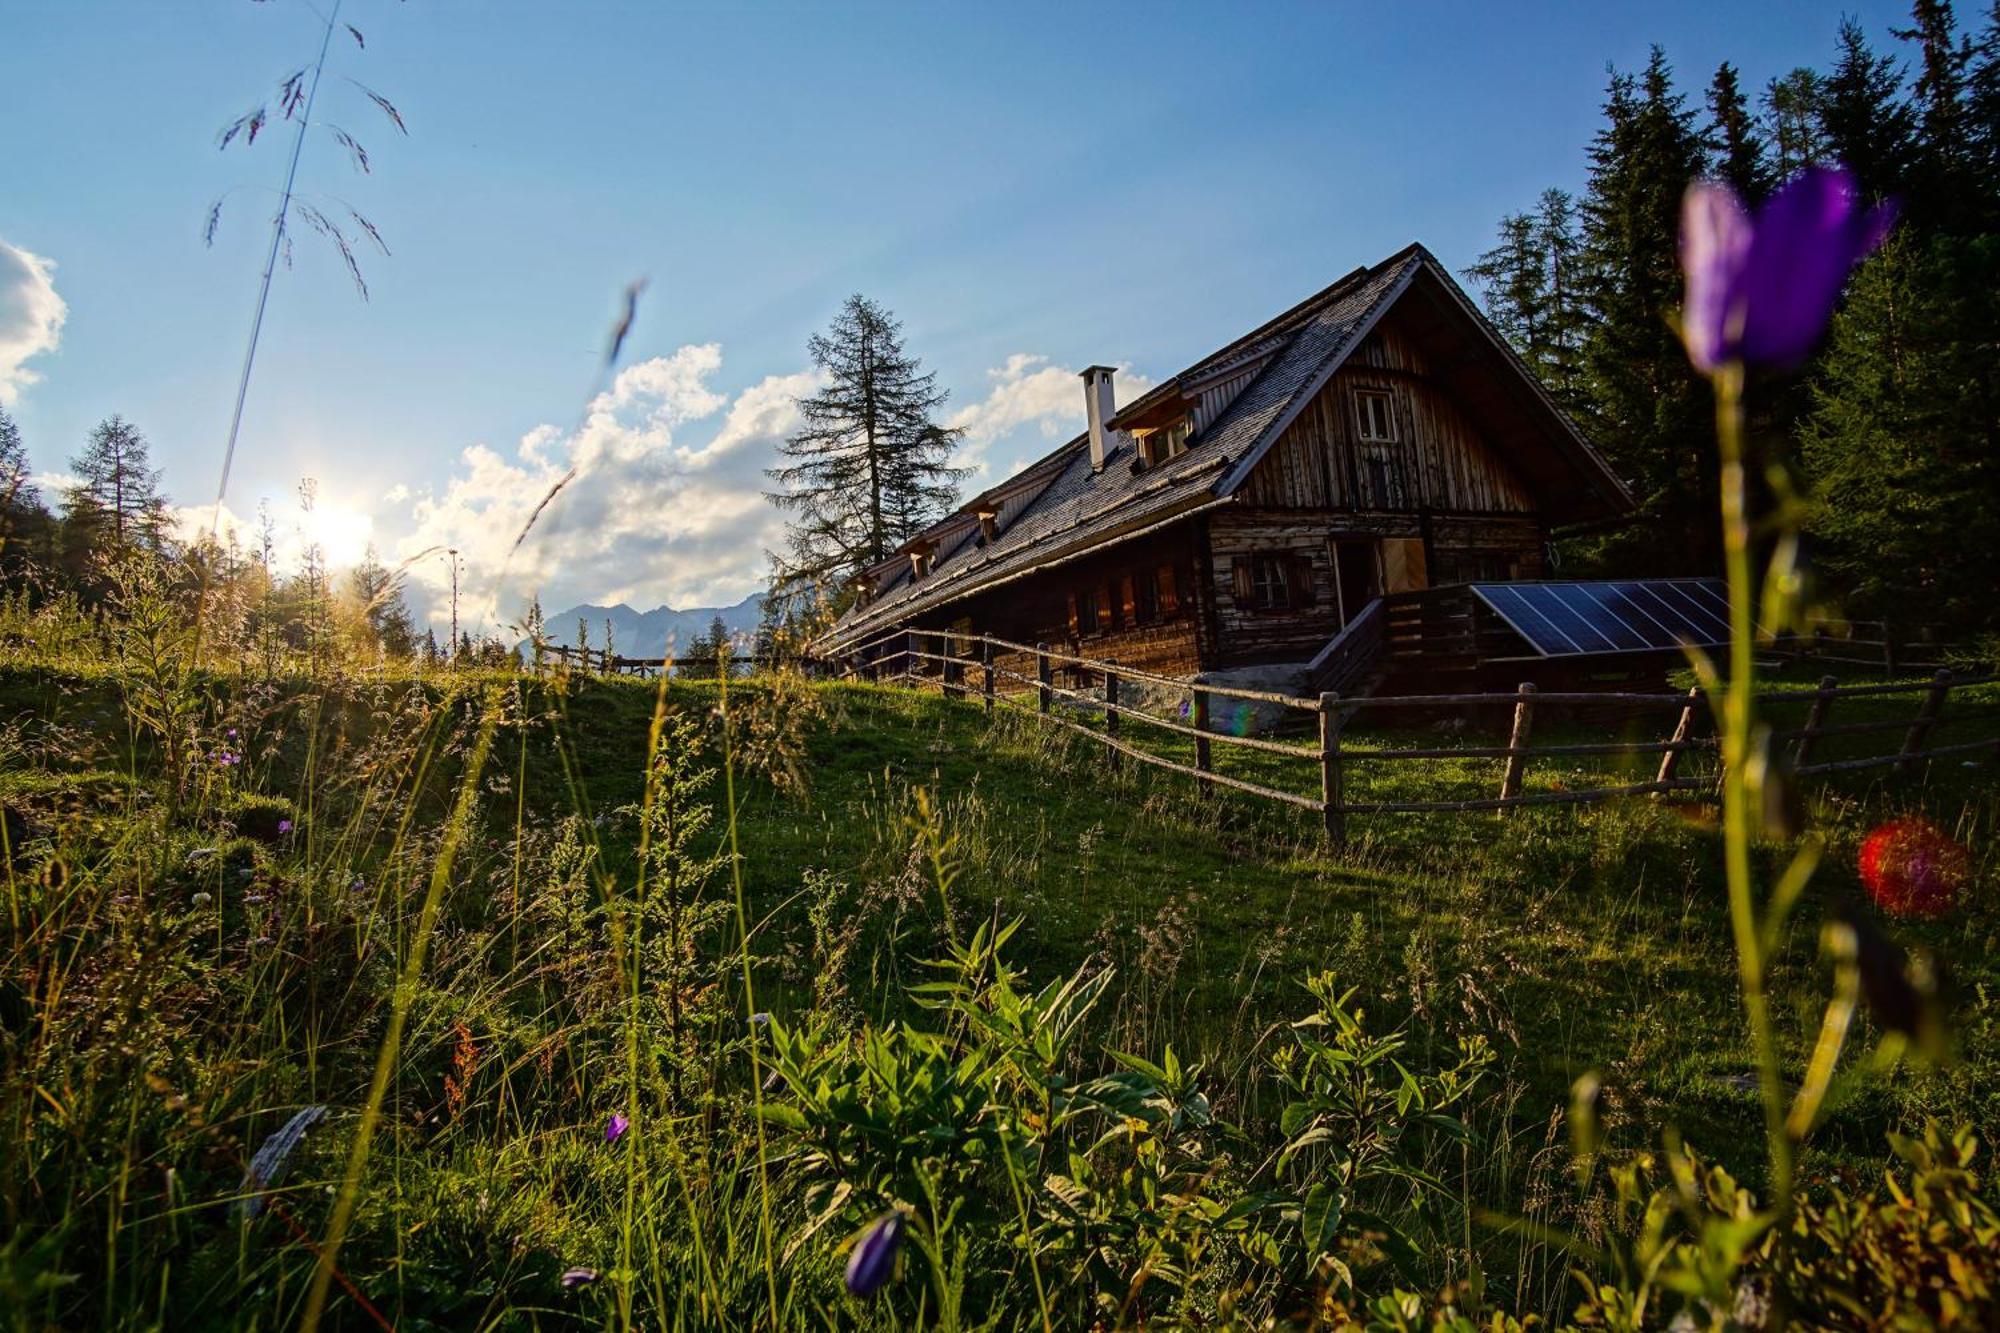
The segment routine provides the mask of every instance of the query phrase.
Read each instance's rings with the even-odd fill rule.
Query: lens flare
[[[1943,917],[1955,907],[1968,874],[1969,859],[1966,849],[1926,819],[1905,817],[1877,826],[1864,841],[1858,857],[1859,874],[1871,898],[1885,913],[1928,920]]]

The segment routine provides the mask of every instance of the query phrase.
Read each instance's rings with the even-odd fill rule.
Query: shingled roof
[[[1441,280],[1447,295],[1509,359],[1552,425],[1582,484],[1600,490],[1609,510],[1631,507],[1628,493],[1427,250],[1415,244],[1372,267],[1362,268],[1196,363],[1119,410],[1111,424],[1143,419],[1148,409],[1181,400],[1184,389],[1256,366],[1255,375],[1182,453],[1164,464],[1136,471],[1131,437],[1118,433],[1101,469],[1092,470],[1087,433],[1075,437],[1023,471],[980,494],[868,572],[877,590],[873,599],[852,609],[814,646],[822,652],[841,652],[907,622],[919,613],[1229,502],[1257,462],[1393,304],[1421,275]],[[907,553],[920,546],[935,546],[927,574],[915,579]],[[1000,514],[1000,527],[992,541],[983,540],[977,513]]]

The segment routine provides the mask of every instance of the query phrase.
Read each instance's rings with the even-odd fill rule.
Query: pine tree
[[[1561,189],[1545,190],[1535,211],[1502,218],[1499,245],[1482,255],[1469,272],[1483,286],[1488,316],[1561,403],[1575,411],[1579,384],[1579,356],[1584,324],[1577,270],[1580,248],[1574,199]]]
[[[1996,213],[2000,213],[2000,0],[1993,0],[1985,25],[1974,45],[1967,76],[1967,134],[1973,160],[1973,170],[1979,195],[1986,205],[1989,230]]]
[[[1717,177],[1730,185],[1741,198],[1754,203],[1763,199],[1771,184],[1763,140],[1740,86],[1738,70],[1726,60],[1718,67],[1710,85],[1707,103],[1709,118],[1706,140]]]
[[[120,554],[139,547],[156,548],[164,541],[167,523],[166,503],[159,489],[159,473],[150,466],[148,443],[140,430],[115,414],[93,429],[82,452],[69,462],[77,481],[65,497],[63,523],[65,557],[72,570],[81,575],[94,554]]]
[[[780,447],[786,463],[767,472],[779,486],[767,498],[794,515],[787,532],[788,556],[777,562],[785,593],[817,583],[844,583],[863,567],[883,559],[912,536],[948,512],[965,471],[949,464],[959,433],[932,420],[949,396],[902,346],[900,324],[884,309],[858,293],[847,301],[827,332],[811,338],[807,348],[826,385],[798,403],[805,425]]]
[[[1709,398],[1664,315],[1680,302],[1682,280],[1677,258],[1681,201],[1687,185],[1708,167],[1700,135],[1662,52],[1657,47],[1640,77],[1613,72],[1604,107],[1606,123],[1592,144],[1589,188],[1582,205],[1584,244],[1582,275],[1590,325],[1583,356],[1585,424],[1620,475],[1633,486],[1640,505],[1635,521],[1592,549],[1576,551],[1588,560],[1629,574],[1690,572],[1712,567],[1720,548]]]

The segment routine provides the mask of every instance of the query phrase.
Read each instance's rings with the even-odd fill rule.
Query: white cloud
[[[691,346],[627,367],[592,404],[574,433],[543,425],[527,433],[509,455],[479,443],[467,448],[441,491],[414,497],[412,531],[397,542],[399,557],[411,560],[412,602],[427,604],[437,624],[449,618],[450,565],[442,552],[456,547],[463,562],[459,591],[461,623],[497,630],[516,620],[531,592],[553,613],[579,602],[690,605],[733,603],[763,585],[766,550],[780,543],[784,517],[762,497],[779,441],[797,425],[795,398],[815,387],[811,373],[768,377],[731,398],[709,385],[722,364],[719,346]],[[575,474],[548,503],[517,550],[512,545],[542,500],[572,468]],[[683,443],[682,428],[720,415],[721,421],[705,441]]]
[[[14,405],[23,390],[42,378],[23,364],[35,356],[56,350],[68,308],[53,286],[54,262],[0,240],[0,406]]]
[[[980,478],[990,474],[989,456],[996,444],[1030,431],[1047,446],[1081,431],[1085,423],[1084,394],[1079,371],[1052,364],[1046,356],[1016,352],[1001,366],[986,372],[991,385],[987,398],[959,409],[947,423],[966,432],[957,463],[974,468]],[[1152,387],[1151,381],[1122,367],[1116,381],[1118,402],[1131,402]],[[1024,452],[1007,470],[1016,471],[1030,459]]]

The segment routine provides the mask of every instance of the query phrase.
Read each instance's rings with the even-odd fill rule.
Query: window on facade
[[[1361,464],[1368,503],[1374,508],[1391,509],[1400,507],[1400,498],[1396,482],[1396,473],[1391,459],[1386,452],[1371,451],[1363,455]]]
[[[1398,439],[1393,399],[1389,392],[1378,390],[1357,390],[1354,395],[1356,409],[1358,437],[1361,441],[1371,443],[1395,443]]]
[[[1157,583],[1157,571],[1149,569],[1141,571],[1130,577],[1129,581],[1132,591],[1132,616],[1135,624],[1150,624],[1159,618],[1159,591]]]
[[[1071,632],[1078,635],[1089,635],[1097,632],[1098,622],[1098,600],[1094,590],[1084,589],[1072,594]]]
[[[1259,610],[1283,610],[1290,608],[1291,600],[1288,578],[1289,562],[1285,557],[1277,555],[1258,555],[1251,559],[1251,604]]]

